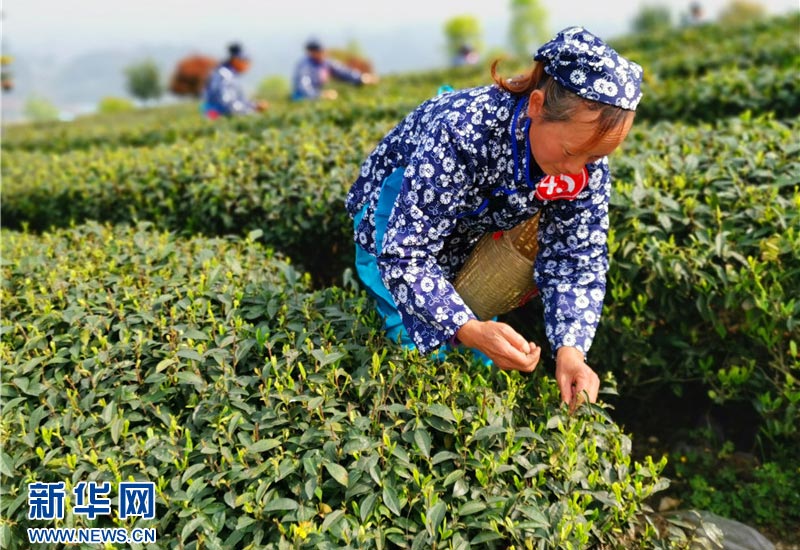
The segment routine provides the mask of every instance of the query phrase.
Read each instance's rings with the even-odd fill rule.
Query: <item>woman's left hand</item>
[[[480,321],[472,318],[457,331],[457,337],[460,342],[468,347],[478,349],[493,361],[494,365],[502,370],[516,370],[522,372],[532,372],[536,367],[540,359],[541,348],[532,342],[527,341],[508,324],[494,321]]]
[[[558,349],[556,356],[556,379],[561,392],[562,400],[569,404],[571,412],[586,399],[583,393],[585,391],[591,403],[596,402],[600,385],[599,377],[585,362],[583,353],[575,347],[564,347]]]

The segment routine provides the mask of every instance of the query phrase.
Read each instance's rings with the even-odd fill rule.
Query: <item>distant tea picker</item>
[[[515,289],[508,258],[481,253],[476,245],[513,232],[518,250],[535,251],[535,263],[529,263],[528,285],[542,296],[546,334],[556,361],[556,376],[563,400],[574,405],[583,393],[594,403],[599,392],[599,378],[585,360],[600,318],[606,288],[608,213],[611,186],[607,157],[624,141],[632,125],[641,94],[642,69],[582,27],[569,27],[537,50],[532,68],[520,77],[502,78],[496,74],[497,62],[492,67],[493,85],[444,93],[421,104],[383,138],[361,167],[360,175],[348,193],[345,206],[353,219],[357,273],[375,300],[389,337],[423,353],[440,352],[461,344],[479,351],[501,370],[534,371],[542,349],[507,324],[491,319],[502,312],[483,307],[480,290],[532,294],[528,288]],[[475,292],[475,278],[485,286]]]
[[[299,61],[295,68],[293,80],[292,100],[335,99],[338,95],[335,89],[325,88],[331,78],[355,85],[366,85],[378,83],[378,77],[372,73],[364,72],[351,68],[336,60],[329,58],[326,51],[319,41],[312,39],[306,43],[305,48],[306,55]]]
[[[264,101],[253,101],[248,98],[241,83],[239,76],[247,71],[250,66],[250,58],[245,53],[241,45],[233,42],[228,48],[229,56],[224,62],[215,68],[209,76],[204,90],[202,108],[205,115],[212,119],[222,116],[249,114],[263,111],[268,108],[268,103]]]

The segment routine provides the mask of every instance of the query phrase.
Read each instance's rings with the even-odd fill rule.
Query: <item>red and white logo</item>
[[[535,196],[541,200],[555,200],[559,199],[574,200],[578,195],[586,186],[588,182],[588,171],[585,166],[580,173],[574,174],[547,175],[537,185]]]

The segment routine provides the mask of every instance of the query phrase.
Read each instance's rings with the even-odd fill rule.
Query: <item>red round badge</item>
[[[588,182],[588,171],[585,166],[580,173],[574,174],[547,175],[537,185],[535,196],[541,200],[555,200],[559,199],[574,200],[578,195],[586,186]]]

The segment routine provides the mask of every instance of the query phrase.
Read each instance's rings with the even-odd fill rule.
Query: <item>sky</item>
[[[351,34],[354,39],[394,28],[430,23],[440,26],[450,17],[463,14],[475,16],[486,26],[507,26],[510,0],[337,0],[3,0],[3,48],[60,56],[74,55],[91,49],[127,46],[153,42],[176,44],[194,41],[203,42],[216,40],[225,43],[235,34],[250,40],[264,39],[265,35],[296,36],[301,43],[306,35],[323,35],[334,32]],[[627,31],[631,20],[644,5],[666,5],[676,14],[687,10],[690,0],[540,0],[550,15],[550,27],[554,32],[568,25],[581,24],[598,34],[621,34]],[[773,14],[798,9],[798,0],[756,0]],[[713,17],[730,0],[700,0],[708,16]]]

